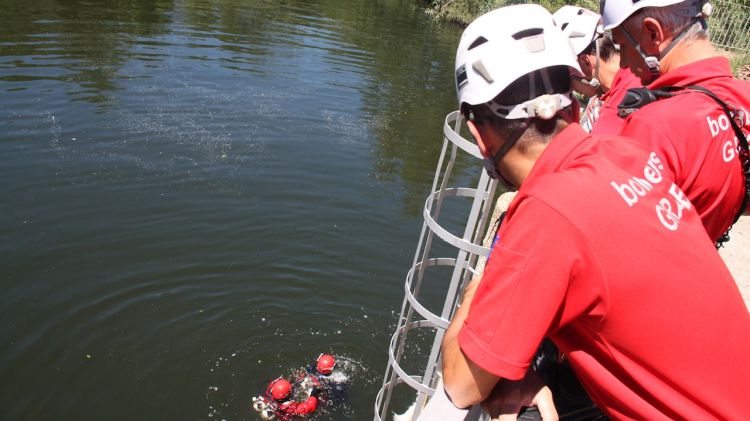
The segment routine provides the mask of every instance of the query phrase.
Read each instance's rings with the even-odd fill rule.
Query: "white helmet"
[[[648,7],[663,7],[684,2],[684,8],[676,12],[681,16],[690,17],[708,16],[710,13],[710,4],[705,0],[600,0],[600,10],[605,30],[610,30],[620,25],[630,16],[639,10]]]
[[[646,54],[633,36],[627,30],[623,31],[627,40],[642,58],[648,69],[653,79],[660,74],[660,61],[679,43],[693,25],[700,25],[703,29],[707,28],[705,20],[711,13],[712,7],[708,0],[600,0],[600,11],[602,15],[604,29],[609,30],[619,26],[634,13],[646,7],[663,7],[680,4],[680,8],[673,13],[688,18],[693,18],[690,25],[686,25],[679,31],[659,54],[654,56]]]
[[[601,25],[601,16],[594,12],[584,8],[569,5],[565,5],[555,12],[552,16],[558,26],[569,39],[575,54],[579,55],[597,38],[603,34],[603,29]]]
[[[459,104],[475,105],[488,103],[519,78],[535,71],[555,66],[567,66],[580,72],[576,57],[569,42],[562,32],[555,24],[550,13],[541,6],[534,4],[521,4],[496,9],[475,19],[464,31],[457,50],[455,66],[456,84]],[[535,117],[534,97],[530,101],[514,106],[494,106],[504,108],[501,117],[509,119]],[[570,104],[570,98],[566,95],[543,95],[546,99],[544,108],[549,109],[550,99],[556,103],[555,108],[559,109]],[[548,85],[548,77],[543,82]]]

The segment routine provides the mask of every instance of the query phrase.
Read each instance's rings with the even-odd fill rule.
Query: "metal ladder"
[[[482,156],[476,144],[465,139],[459,134],[462,118],[458,110],[446,115],[443,131],[444,142],[433,181],[431,193],[426,200],[423,213],[424,221],[416,251],[412,268],[408,271],[405,282],[405,294],[398,323],[389,345],[387,365],[382,386],[376,397],[374,421],[386,419],[396,386],[403,384],[416,391],[413,419],[417,419],[427,401],[435,392],[435,386],[441,378],[439,366],[441,342],[464,286],[473,276],[479,257],[489,255],[489,249],[480,245],[492,213],[492,205],[498,182],[489,178],[480,165],[481,174],[475,188],[449,186],[458,154],[462,152],[480,160]],[[428,357],[421,375],[408,374],[402,366],[409,332],[416,329],[434,335]],[[447,199],[468,198],[471,202],[461,237],[453,234],[438,222]],[[421,294],[435,288],[435,273],[427,270],[438,266],[452,266],[453,268],[440,315],[433,313],[420,300]],[[452,246],[451,250],[457,251],[456,257],[430,257],[435,236]],[[425,350],[419,350],[423,355]]]

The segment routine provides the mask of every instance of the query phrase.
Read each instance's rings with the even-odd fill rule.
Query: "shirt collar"
[[[693,62],[680,67],[659,77],[648,86],[649,89],[653,89],[668,86],[682,86],[703,84],[707,80],[719,77],[732,77],[729,61],[725,57],[717,56]]]

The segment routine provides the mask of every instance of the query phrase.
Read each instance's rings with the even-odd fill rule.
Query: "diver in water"
[[[253,397],[253,408],[258,411],[263,419],[272,419],[277,418],[284,421],[289,420],[296,416],[306,416],[315,412],[318,407],[320,388],[314,385],[310,390],[309,394],[305,400],[298,401],[291,398],[294,391],[294,386],[287,380],[282,377],[279,377],[269,383],[264,396]]]
[[[348,378],[341,371],[334,371],[337,363],[335,358],[329,354],[320,354],[315,362],[310,364],[306,369],[304,375],[308,378],[312,379],[313,384],[322,389],[325,401],[335,404],[339,404],[344,401],[346,392],[346,382]]]
[[[284,421],[299,417],[305,417],[315,412],[319,406],[337,405],[344,402],[348,377],[340,371],[334,371],[337,363],[335,358],[329,354],[320,354],[317,359],[305,368],[301,368],[293,374],[293,383],[282,377],[277,378],[269,383],[264,394],[252,398],[252,407],[266,420],[277,418]]]

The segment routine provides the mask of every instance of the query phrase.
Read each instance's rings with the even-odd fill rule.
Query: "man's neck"
[[[528,131],[528,129],[518,141],[526,143],[526,147],[522,149],[515,147],[508,152],[501,162],[501,172],[506,179],[516,188],[520,188],[531,172],[536,162],[547,147],[550,141],[566,127],[570,124],[565,121],[559,121],[558,125],[553,134],[545,136],[548,139],[543,139],[540,134]]]
[[[620,67],[619,64],[620,60],[619,55],[613,54],[608,61],[601,60],[600,65],[599,76],[599,80],[601,84],[603,92],[606,92],[610,90],[615,76],[618,71]]]
[[[536,160],[543,150],[546,145],[540,145],[542,150],[537,150],[540,146],[534,145],[535,153],[528,153],[532,151],[524,151],[527,153],[521,153],[518,149],[514,148],[506,155],[500,163],[499,168],[504,178],[513,186],[518,190],[530,173]]]
[[[661,74],[665,74],[675,70],[679,67],[693,63],[697,61],[713,57],[716,55],[714,50],[708,39],[696,39],[679,42],[660,62]]]

